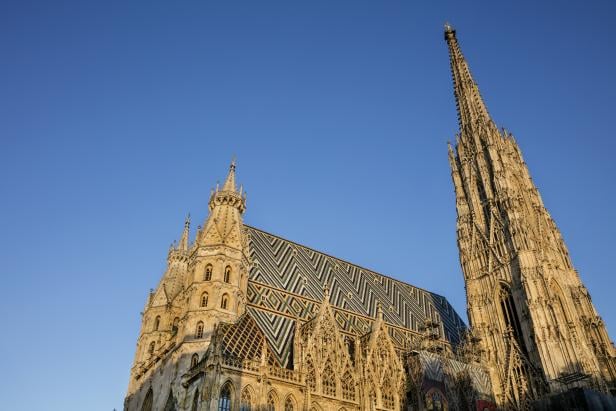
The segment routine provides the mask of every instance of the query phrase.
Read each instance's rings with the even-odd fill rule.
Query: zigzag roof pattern
[[[382,305],[384,320],[390,328],[390,334],[398,332],[393,341],[401,348],[407,347],[409,333],[419,333],[424,320],[429,319],[441,323],[441,337],[453,345],[457,345],[461,331],[466,328],[464,322],[444,297],[282,238],[250,226],[244,225],[249,241],[250,256],[254,264],[249,272],[248,297],[248,309],[265,334],[281,364],[286,364],[289,358],[295,320],[306,321],[315,316],[324,297],[324,288],[329,287],[330,303],[336,311],[336,319],[342,330],[349,334],[362,335],[369,331],[369,327],[376,316],[378,303]]]

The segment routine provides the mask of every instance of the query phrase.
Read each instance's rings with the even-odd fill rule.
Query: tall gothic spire
[[[450,62],[459,121],[461,131],[467,127],[474,127],[477,123],[482,121],[487,122],[491,121],[489,114],[480,94],[479,89],[472,76],[468,65],[460,49],[456,36],[456,30],[446,22],[444,35],[448,45],[449,50]]]
[[[458,45],[455,29],[446,24],[444,35],[448,46],[460,127],[456,148],[449,146],[449,157],[456,196],[458,249],[466,286],[469,321],[474,333],[480,338],[485,361],[489,368],[497,401],[502,405],[518,409],[549,392],[559,392],[564,390],[559,378],[577,379],[579,387],[616,386],[616,355],[608,334],[571,262],[566,246],[556,225],[545,208],[515,141],[509,133],[501,133],[491,119]]]

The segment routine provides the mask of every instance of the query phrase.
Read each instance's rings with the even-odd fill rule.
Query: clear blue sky
[[[146,1],[5,1],[0,2],[0,234],[2,334],[0,380],[2,407],[8,410],[120,410],[125,393],[144,301],[164,270],[167,247],[180,233],[185,214],[190,211],[196,226],[205,218],[210,187],[224,177],[232,155],[238,155],[238,177],[249,193],[245,222],[446,296],[465,319],[465,299],[455,240],[455,211],[445,143],[458,129],[442,25],[447,19],[453,24],[494,119],[515,134],[547,206],[562,231],[575,263],[613,337],[616,331],[614,272],[616,177],[614,118],[616,99],[614,28],[616,2],[306,1]]]

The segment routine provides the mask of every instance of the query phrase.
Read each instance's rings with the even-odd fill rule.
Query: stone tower
[[[503,406],[521,408],[544,395],[564,392],[574,387],[592,388],[600,391],[613,390],[616,377],[615,351],[602,320],[597,313],[585,288],[573,266],[560,232],[544,206],[540,195],[531,178],[518,146],[512,135],[504,131],[499,131],[490,116],[459,47],[455,30],[446,24],[444,37],[448,45],[460,129],[454,148],[449,145],[449,157],[456,197],[458,248],[466,286],[468,316],[473,333],[479,340],[483,360],[489,368],[497,401]]]
[[[246,198],[242,190],[236,190],[235,173],[235,162],[232,162],[225,182],[221,190],[218,186],[212,191],[209,201],[209,214],[202,229],[197,232],[195,241],[190,251],[190,262],[185,284],[187,303],[183,326],[187,336],[194,336],[194,345],[191,350],[198,352],[209,346],[211,333],[219,322],[233,322],[245,311],[249,261],[248,243],[243,228],[242,216],[246,206]]]
[[[246,206],[246,197],[242,189],[237,190],[235,180],[235,162],[232,162],[224,185],[212,191],[209,201],[209,213],[203,227],[199,227],[194,244],[190,244],[190,218],[187,217],[180,240],[171,245],[167,259],[167,268],[156,289],[151,291],[143,311],[142,322],[129,384],[126,407],[132,409],[129,398],[149,404],[155,408],[176,401],[179,383],[178,374],[195,365],[209,347],[214,330],[220,322],[233,323],[245,312],[249,262],[248,244],[242,219]],[[157,396],[147,394],[159,384],[167,390]]]
[[[129,392],[131,392],[139,385],[137,376],[141,374],[144,367],[149,367],[156,356],[156,353],[163,352],[173,343],[179,329],[180,319],[183,315],[184,308],[181,302],[183,291],[183,286],[187,273],[189,258],[189,240],[190,218],[187,216],[179,243],[172,244],[168,253],[166,270],[156,289],[151,291],[143,312],[141,330],[138,338],[136,351],[129,384]]]

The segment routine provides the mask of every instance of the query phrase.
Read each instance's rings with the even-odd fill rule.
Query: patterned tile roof
[[[395,344],[400,348],[407,348],[411,338],[427,318],[441,322],[440,336],[454,345],[458,343],[461,330],[465,329],[465,324],[444,297],[416,287],[252,227],[244,225],[249,239],[251,257],[254,263],[249,275],[248,294],[248,310],[264,332],[281,364],[286,364],[289,358],[295,319],[306,321],[316,314],[324,295],[324,287],[329,287],[330,302],[334,308],[336,319],[345,333],[360,335],[367,333],[376,315],[377,303],[382,305],[385,319]]]

